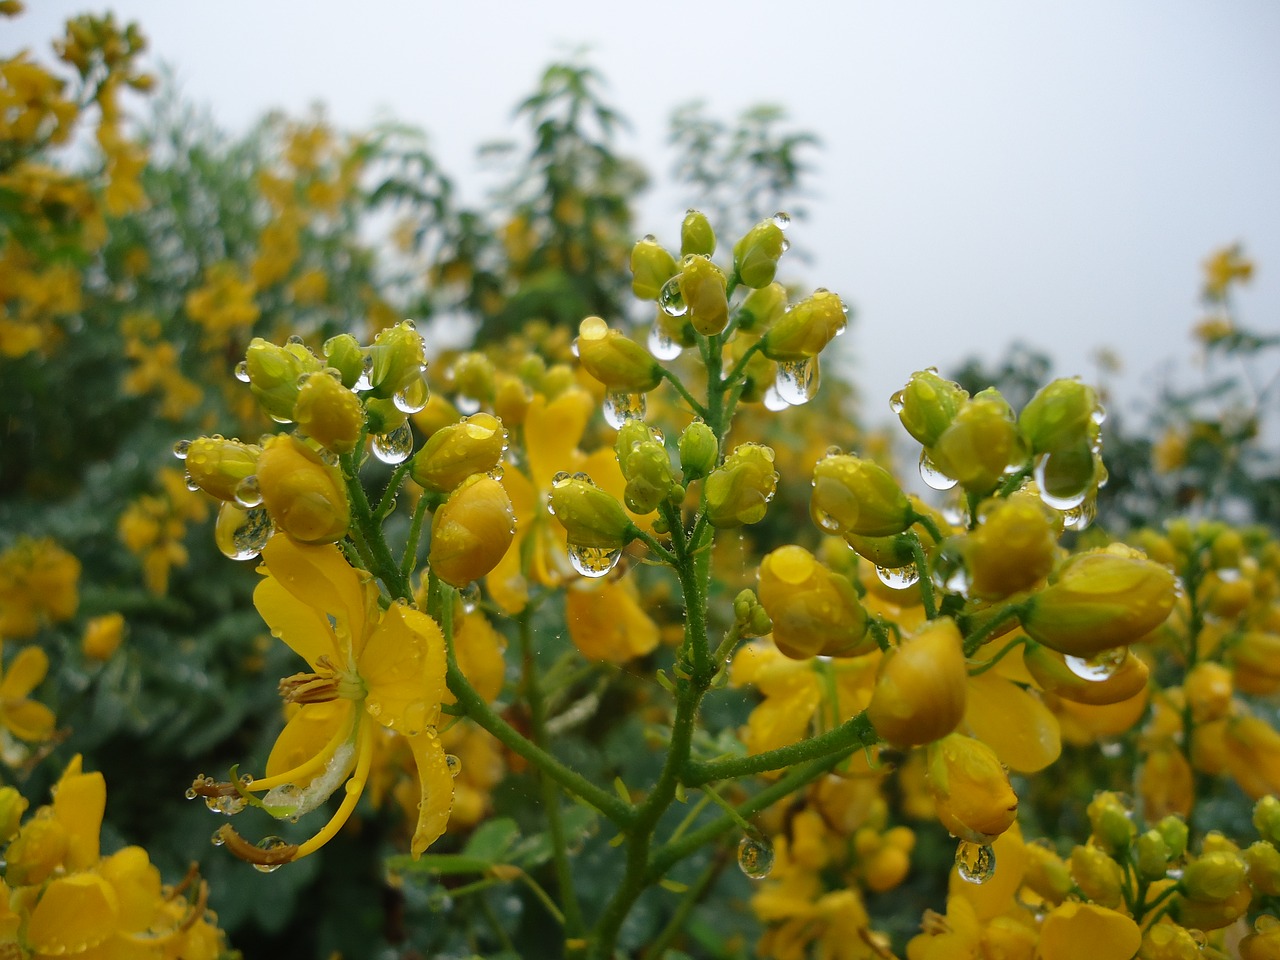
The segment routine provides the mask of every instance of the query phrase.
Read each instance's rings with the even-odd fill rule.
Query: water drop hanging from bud
[[[950,490],[956,486],[957,480],[943,473],[933,462],[926,451],[922,451],[919,462],[919,473],[923,481],[931,488],[940,491]]]
[[[984,884],[994,875],[996,865],[994,852],[991,846],[962,841],[957,848],[955,858],[955,866],[961,879],[974,884]]]
[[[1101,651],[1088,659],[1069,655],[1064,656],[1065,664],[1076,676],[1089,681],[1099,682],[1107,680],[1122,666],[1128,655],[1128,647],[1119,647]]]
[[[791,405],[781,393],[779,392],[775,383],[769,387],[766,391],[762,401],[765,408],[773,412],[779,412],[786,409]]]
[[[792,361],[780,361],[777,365],[774,388],[778,395],[789,405],[804,405],[816,395],[819,382],[819,370],[816,357]]]
[[[897,567],[886,567],[876,566],[877,576],[884,585],[892,589],[904,589],[913,585],[919,580],[919,573],[917,567],[913,564]]]
[[[611,549],[607,547],[590,547],[573,544],[568,544],[568,553],[572,565],[579,574],[585,577],[595,579],[605,576],[617,565],[621,555],[621,548]]]
[[[658,302],[660,308],[667,315],[673,317],[683,316],[687,313],[688,309],[679,285],[679,276],[677,275],[666,282],[660,292]]]
[[[614,429],[620,429],[626,421],[632,419],[643,420],[646,412],[646,395],[642,393],[616,392],[611,391],[605,394],[603,406],[603,413],[605,421]]]
[[[1034,469],[1034,475],[1039,491],[1039,497],[1046,505],[1056,510],[1063,511],[1073,510],[1081,506],[1088,496],[1089,486],[1086,481],[1078,491],[1067,493],[1060,493],[1051,492],[1050,487],[1052,482],[1048,477],[1052,455],[1044,454],[1037,462]]]
[[[429,397],[429,390],[425,379],[418,377],[393,395],[393,405],[401,412],[408,414],[416,414],[426,407]]]
[[[668,336],[659,323],[655,323],[651,328],[647,343],[648,350],[657,360],[668,361],[673,360],[681,355],[683,349],[677,341]]]
[[[189,450],[191,446],[191,441],[184,439],[180,439],[173,444],[172,450],[175,457],[180,460],[186,460]]]
[[[388,433],[375,435],[372,442],[372,449],[376,457],[384,463],[391,465],[396,465],[407,459],[413,448],[413,437],[410,425],[406,421]]]
[[[246,383],[250,383],[250,377],[247,360],[241,360],[236,366],[234,370],[235,377],[240,381]]]
[[[232,502],[222,502],[215,525],[215,542],[219,550],[231,560],[248,560],[257,557],[273,532],[273,525],[267,510],[261,506],[245,509]]]
[[[791,217],[787,212],[779,211],[774,214],[772,219],[779,228],[785,231],[790,225],[791,221]]]
[[[216,813],[228,816],[232,816],[242,811],[246,805],[246,800],[238,795],[225,795],[221,796],[205,796],[205,802],[208,809]]]
[[[243,508],[248,509],[260,506],[263,500],[258,478],[254,474],[241,480],[234,489],[234,495],[236,503]]]
[[[737,854],[738,864],[743,873],[750,879],[763,879],[770,873],[774,862],[774,850],[772,844],[767,839],[744,836],[739,843]]]

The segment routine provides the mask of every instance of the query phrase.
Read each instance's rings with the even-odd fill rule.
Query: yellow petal
[[[100,772],[78,773],[78,763],[76,773],[69,768],[60,780],[53,793],[53,809],[55,818],[64,826],[68,835],[68,843],[64,863],[68,870],[75,871],[89,869],[99,860],[99,839],[106,797],[105,779]]]
[[[534,396],[526,416],[524,442],[531,476],[538,489],[549,490],[553,475],[562,470],[576,471],[580,457],[576,449],[594,407],[590,394],[581,389],[569,389],[549,402],[540,394]]]
[[[0,723],[19,739],[31,742],[40,742],[51,738],[56,724],[56,718],[53,712],[45,705],[36,701],[23,700],[0,707]]]
[[[1074,960],[1081,957],[1088,957],[1092,960],[1129,960],[1141,946],[1141,932],[1133,919],[1113,910],[1091,904],[1071,901],[1061,904],[1048,914],[1042,926],[1039,949],[1042,960]]]
[[[111,885],[101,877],[92,873],[81,873],[55,879],[48,886],[32,911],[27,927],[27,942],[37,953],[58,954],[76,954],[99,944],[115,933],[118,911],[117,897]]]
[[[411,852],[414,858],[418,857],[445,831],[453,801],[454,781],[440,740],[433,730],[408,738],[418,772],[420,791],[417,823],[411,842]]]
[[[431,617],[403,603],[394,603],[384,614],[380,623],[370,635],[358,662],[358,671],[367,688],[366,708],[371,716],[384,726],[407,735],[420,734],[429,723],[434,723],[445,691],[445,663],[444,640],[440,628]]]
[[[1056,760],[1062,750],[1058,721],[1039,698],[992,671],[970,678],[964,723],[972,735],[990,745],[1002,762],[1017,772],[1034,773],[1044,769]]]
[[[351,645],[357,654],[363,641],[363,628],[367,613],[369,597],[360,574],[350,566],[340,550],[332,544],[316,545],[301,545],[281,533],[270,539],[261,554],[272,577],[304,604],[335,618],[339,623],[339,632],[345,627],[352,631]]]
[[[337,658],[333,665],[339,669],[345,666],[345,657],[339,648],[329,621],[322,612],[308,605],[293,595],[276,579],[269,577],[259,583],[254,592],[254,604],[273,634],[284,642],[315,669],[320,657]]]
[[[291,770],[317,755],[348,720],[354,705],[351,700],[337,700],[328,702],[303,705],[288,721],[275,741],[266,764],[266,778],[274,777]],[[315,775],[296,780],[298,786],[305,786]],[[321,772],[322,766],[315,771]]]
[[[496,630],[482,612],[477,610],[466,614],[460,619],[455,618],[454,648],[459,668],[483,699],[492,703],[500,693],[505,679],[505,664],[503,656],[505,641],[501,634]],[[453,696],[445,689],[443,702],[453,702]]]
[[[26,646],[15,657],[0,683],[0,700],[23,699],[44,680],[49,666],[48,656],[39,646]]]
[[[821,698],[817,683],[797,688],[792,695],[785,697],[770,697],[754,709],[750,715],[744,739],[749,753],[758,753],[797,742],[808,733],[811,720]]]
[[[949,891],[950,903],[958,898],[967,900],[974,909],[977,920],[987,921],[1010,910],[1015,894],[1022,885],[1026,873],[1027,855],[1019,826],[1016,822],[991,844],[995,862],[994,874],[982,884],[976,884],[962,879],[954,866],[950,875]]]
[[[139,932],[147,930],[151,925],[162,899],[161,891],[162,887],[159,871],[150,861],[146,850],[138,846],[128,846],[102,861],[98,872],[112,884],[119,904],[118,919],[119,929],[126,932]]]
[[[566,619],[573,642],[586,658],[621,664],[648,653],[656,647],[659,639],[658,627],[641,608],[635,586],[630,579],[582,581],[573,584],[566,593]]]

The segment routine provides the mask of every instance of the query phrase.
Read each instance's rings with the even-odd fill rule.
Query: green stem
[[[395,505],[396,495],[402,483],[412,464],[412,458],[407,458],[395,467],[377,507],[373,512],[374,520],[381,522],[391,511]]]
[[[724,856],[714,856],[693,884],[685,894],[665,926],[655,939],[649,945],[642,956],[642,960],[661,960],[670,944],[686,929],[690,914],[706,893],[725,865]]]
[[[834,757],[838,759],[856,748],[871,746],[880,739],[863,711],[826,733],[789,745],[749,756],[707,761],[691,761],[687,766],[682,780],[687,787],[697,787],[712,781],[738,778],[790,767],[810,761],[824,762]]]
[[[970,656],[979,648],[1009,620],[1020,616],[1023,609],[1023,604],[1011,604],[1005,607],[975,630],[966,636],[964,644],[964,652],[966,657]]]
[[[910,539],[914,565],[917,571],[919,588],[923,607],[927,618],[931,620],[937,617],[937,610],[932,581],[927,560],[918,537],[911,533]]]
[[[401,575],[407,582],[417,563],[417,552],[425,515],[432,501],[428,495],[424,494],[419,500],[415,507],[407,540],[400,566]]]
[[[707,416],[707,410],[685,387],[679,378],[663,367],[660,372],[664,380],[670,383],[695,414],[705,420]]]
[[[1018,636],[1003,647],[991,658],[972,667],[968,672],[970,676],[977,676],[986,672],[995,666],[1010,652],[1019,645],[1026,643],[1028,638],[1024,636]]]

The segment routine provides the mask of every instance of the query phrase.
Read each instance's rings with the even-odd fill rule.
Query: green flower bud
[[[656,440],[648,440],[637,445],[629,454],[624,472],[627,482],[624,497],[627,506],[634,514],[644,514],[652,512],[669,496],[675,483],[670,460],[663,444]]]
[[[1097,440],[1101,409],[1096,392],[1076,378],[1060,378],[1040,389],[1024,408],[1018,419],[1018,425],[1024,439],[1033,454],[1062,451],[1084,442],[1086,446]]]
[[[818,356],[831,340],[843,332],[847,325],[847,309],[837,294],[820,288],[811,296],[795,304],[769,328],[763,337],[763,351],[769,358],[779,361],[797,361]]]
[[[356,338],[349,334],[341,334],[331,338],[323,344],[323,349],[328,365],[339,371],[342,385],[349,389],[354,388],[364,370],[365,355]]]
[[[1120,858],[1129,847],[1137,833],[1137,829],[1130,816],[1130,809],[1117,793],[1109,791],[1099,791],[1087,807],[1087,812],[1092,830],[1092,841],[1112,856]]]
[[[718,528],[727,528],[759,522],[764,516],[769,502],[775,494],[778,478],[774,466],[774,451],[767,446],[747,442],[735,448],[722,465],[709,474],[705,482],[705,493],[708,520]]]
[[[559,475],[553,482],[550,498],[550,505],[557,519],[565,529],[571,545],[592,548],[619,549],[635,538],[636,528],[623,508],[613,496],[598,487],[584,476]]]
[[[1268,896],[1280,896],[1280,850],[1264,839],[1255,842],[1244,851],[1244,855],[1250,883],[1260,892]]]
[[[680,435],[678,448],[681,466],[685,483],[706,476],[715,465],[718,455],[718,443],[714,432],[702,419],[694,419]]]
[[[689,210],[681,225],[681,256],[696,255],[710,256],[714,254],[716,246],[716,237],[708,219],[701,211]]]
[[[476,474],[486,474],[497,466],[506,447],[506,435],[500,420],[488,413],[477,413],[458,422],[445,426],[433,433],[414,457],[411,468],[411,478],[426,489],[438,493],[451,491],[469,477]]]
[[[1025,845],[1026,865],[1025,883],[1029,888],[1052,905],[1062,902],[1071,891],[1073,882],[1065,861],[1049,846],[1047,841],[1035,841]]]
[[[370,399],[365,401],[365,411],[368,431],[370,435],[386,434],[404,424],[408,416],[396,406],[392,400],[380,399]]]
[[[580,324],[579,335],[575,342],[582,367],[593,377],[611,391],[634,393],[644,393],[656,387],[662,380],[662,368],[648,351],[618,331],[610,329],[604,320],[595,316],[584,319]]]
[[[1158,830],[1149,829],[1138,837],[1135,846],[1135,864],[1141,878],[1148,881],[1164,878],[1171,858],[1169,847]]]
[[[17,834],[23,814],[28,806],[28,801],[12,786],[0,787],[0,843],[5,843],[9,841]]]
[[[1171,860],[1179,860],[1186,852],[1189,831],[1185,821],[1180,817],[1172,814],[1163,818],[1156,824],[1156,828],[1164,839],[1169,848]]]
[[[914,521],[914,511],[908,499],[890,473],[875,463],[847,454],[834,454],[823,457],[815,466],[810,511],[815,523],[825,532],[840,535],[849,533],[860,536],[883,537],[901,533]]]
[[[345,453],[354,449],[365,423],[364,410],[357,396],[327,370],[309,375],[298,394],[294,409],[294,417],[300,431],[334,453]]]
[[[291,422],[294,418],[294,407],[303,376],[321,370],[321,363],[303,343],[291,342],[282,348],[262,338],[253,338],[246,351],[246,368],[249,378],[250,388],[263,410],[277,422]]]
[[[1280,846],[1280,799],[1273,795],[1269,794],[1260,798],[1255,805],[1252,817],[1253,824],[1262,838],[1276,846]]]
[[[481,352],[468,352],[460,355],[455,359],[448,372],[449,381],[452,388],[458,395],[483,403],[489,403],[494,399],[496,387],[496,373],[492,361]],[[536,379],[539,381],[546,376],[546,371],[538,367]],[[535,365],[540,364],[541,360],[535,356],[527,358]],[[533,383],[526,374],[534,372],[522,369],[521,376]],[[551,390],[541,389],[545,393],[551,396]],[[539,389],[539,384],[534,383],[535,389]]]
[[[723,272],[708,257],[695,255],[684,258],[678,282],[681,296],[687,307],[687,318],[697,332],[705,337],[719,334],[728,324],[727,280]]]
[[[743,285],[752,288],[764,287],[773,282],[780,257],[788,247],[782,228],[773,217],[761,221],[749,230],[734,246],[734,271]]]
[[[421,381],[426,364],[423,342],[412,321],[407,320],[379,332],[368,352],[373,361],[369,373],[370,393],[372,397],[382,399],[391,398]]]
[[[655,431],[641,420],[633,418],[624,421],[619,428],[615,442],[615,452],[620,468],[626,477],[628,459],[633,450],[642,443],[656,439]]]
[[[963,404],[936,442],[927,449],[935,466],[944,474],[955,479],[972,496],[985,496],[997,487],[1010,466],[1024,462],[1026,454],[1009,405],[999,393],[993,390],[985,390]]]
[[[1075,846],[1070,857],[1070,872],[1076,884],[1088,899],[1101,906],[1116,909],[1122,902],[1122,881],[1123,875],[1120,865],[1103,850],[1095,846]]]
[[[904,388],[893,395],[891,404],[907,432],[925,447],[932,447],[950,425],[968,397],[968,393],[956,383],[942,379],[934,368],[914,373]]]
[[[1181,890],[1188,899],[1203,902],[1221,902],[1231,897],[1246,880],[1246,865],[1244,859],[1237,853],[1225,849],[1203,854],[1185,865],[1180,883]]]
[[[647,236],[633,246],[630,261],[630,265],[633,276],[632,289],[635,296],[642,300],[656,301],[664,285],[678,272],[675,258],[651,236]]]
[[[696,332],[685,314],[678,316],[671,316],[662,309],[658,309],[655,314],[654,325],[663,337],[682,348],[687,348],[696,344]]]
[[[775,282],[750,292],[737,310],[738,330],[760,333],[766,332],[785,315],[787,306],[787,294],[782,284]]]
[[[188,445],[185,463],[188,477],[205,492],[220,500],[234,502],[236,488],[244,479],[255,474],[262,448],[219,436],[197,438]]]

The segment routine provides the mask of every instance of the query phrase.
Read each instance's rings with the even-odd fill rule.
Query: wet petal
[[[992,671],[970,678],[964,723],[972,735],[990,745],[1001,761],[1015,771],[1025,773],[1038,772],[1053,763],[1062,751],[1057,719],[1038,697]]]
[[[1134,919],[1112,910],[1091,904],[1071,901],[1061,904],[1048,914],[1042,926],[1039,953],[1043,960],[1064,960],[1086,956],[1096,960],[1129,960],[1137,951],[1141,944],[1141,933]]]
[[[14,658],[0,683],[0,699],[8,700],[25,698],[37,686],[44,680],[49,664],[48,656],[39,646],[26,646]]]
[[[267,761],[265,778],[274,777],[291,770],[317,755],[348,720],[354,705],[350,700],[338,700],[329,702],[303,705],[290,719],[277,737]],[[303,787],[314,777],[303,777],[296,783]]]
[[[370,635],[358,662],[358,671],[367,688],[366,710],[382,725],[407,735],[420,734],[428,724],[435,721],[445,690],[445,663],[444,640],[440,628],[431,617],[403,603],[395,603],[387,610],[378,626]]]
[[[567,390],[549,402],[540,394],[534,396],[527,413],[524,428],[524,439],[531,477],[538,489],[550,489],[552,477],[561,470],[576,471],[581,456],[576,449],[593,410],[594,402],[589,393],[577,388]]]
[[[442,744],[434,729],[408,738],[418,771],[420,794],[417,823],[411,842],[411,852],[414,858],[418,857],[437,839],[443,834],[447,824],[453,799],[454,783]]]
[[[582,581],[572,584],[566,593],[566,619],[572,641],[589,660],[601,660],[621,664],[648,653],[658,645],[659,629],[641,607],[634,583],[629,579]]]
[[[259,583],[254,593],[254,603],[273,635],[282,640],[314,669],[321,656],[330,658],[337,669],[345,666],[346,656],[339,646],[329,622],[323,614],[291,593],[276,579],[270,576]]]
[[[34,951],[43,954],[71,954],[80,953],[103,942],[115,932],[118,913],[117,897],[111,885],[101,877],[91,872],[54,879],[47,887],[32,912],[27,926],[26,941]]]
[[[337,619],[340,634],[344,628],[352,631],[351,644],[357,651],[363,640],[363,629],[368,609],[369,596],[364,585],[364,579],[347,561],[340,550],[334,545],[302,545],[282,534],[271,537],[261,554],[271,576],[303,604]]]
[[[100,833],[106,798],[105,780],[101,772],[80,773],[78,756],[59,781],[53,793],[53,808],[55,817],[67,831],[68,843],[64,864],[71,871],[88,869],[98,863],[100,848]]]

